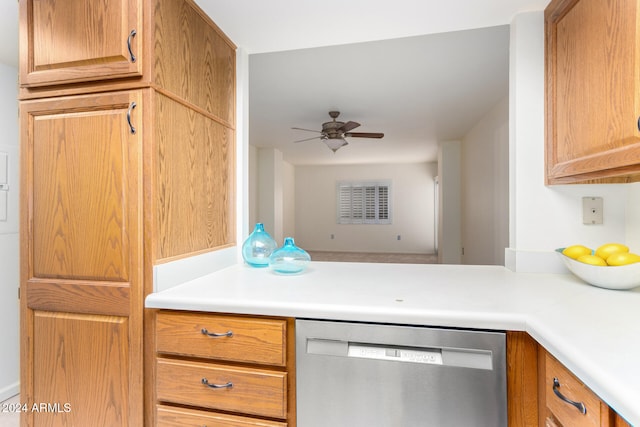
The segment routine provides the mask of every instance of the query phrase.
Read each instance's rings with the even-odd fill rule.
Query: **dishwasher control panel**
[[[348,350],[348,357],[362,358],[415,363],[432,364],[443,365],[442,355],[440,349],[423,349],[400,347],[393,347],[381,346],[353,343],[349,343]]]

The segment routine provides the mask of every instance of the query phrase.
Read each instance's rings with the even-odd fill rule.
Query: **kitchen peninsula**
[[[568,274],[515,273],[500,266],[413,265],[312,262],[305,273],[293,276],[276,275],[267,269],[256,269],[243,265],[236,265],[148,296],[146,300],[146,308],[293,318],[302,318],[433,326],[526,332],[571,371],[595,393],[631,424],[640,426],[640,324],[640,288],[629,291],[613,291],[593,287]]]

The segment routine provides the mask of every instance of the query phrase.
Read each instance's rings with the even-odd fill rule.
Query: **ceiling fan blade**
[[[310,131],[311,132],[322,133],[321,131],[308,129],[300,128],[296,127],[292,127],[291,129],[296,130]]]
[[[315,136],[317,137],[313,137],[305,139],[293,141],[295,143],[303,142],[312,140],[316,139],[320,139],[323,137],[321,136]]]
[[[360,126],[360,124],[356,122],[351,121],[347,121],[349,122],[344,123],[338,130],[342,132],[347,132]]]
[[[356,132],[349,132],[344,134],[345,137],[352,137],[371,138],[375,138],[379,139],[384,137],[384,133],[376,133]]]

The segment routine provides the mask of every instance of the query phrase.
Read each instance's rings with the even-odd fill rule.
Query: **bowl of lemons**
[[[582,245],[574,245],[563,248],[556,249],[556,251],[572,273],[589,284],[606,289],[627,290],[640,286],[640,255],[630,252],[627,246],[617,243],[607,243],[594,250]]]

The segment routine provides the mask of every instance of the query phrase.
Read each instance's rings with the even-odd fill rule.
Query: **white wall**
[[[517,14],[511,25],[510,68],[510,149],[510,215],[509,248],[505,254],[507,267],[517,271],[564,271],[553,249],[579,243],[593,247],[609,241],[625,242],[627,235],[627,223],[626,212],[629,196],[638,200],[638,190],[630,196],[630,186],[624,184],[544,186],[544,11]],[[583,196],[599,196],[604,198],[604,225],[583,225],[581,218]],[[629,222],[637,230],[637,219]]]
[[[460,141],[446,141],[440,143],[438,149],[439,204],[438,208],[438,262],[442,264],[460,264],[462,259],[462,245],[461,222],[462,201],[461,190],[462,181],[461,160],[462,150]]]
[[[509,244],[508,227],[509,216],[508,159],[509,134],[508,127],[509,116],[508,97],[505,97],[465,135],[462,141],[461,169],[462,173],[461,196],[462,200],[461,223],[462,245],[463,249],[462,264],[504,265],[504,253]]]
[[[6,195],[0,190],[0,197],[7,197],[7,221],[0,221],[0,324],[2,328],[2,349],[0,353],[0,401],[19,393],[19,303],[18,298],[19,276],[19,220],[18,216],[19,192],[19,152],[17,98],[17,69],[0,63],[0,91],[3,95],[0,99],[0,126],[2,133],[0,140],[0,152],[9,154],[8,176],[9,191]]]
[[[629,185],[626,212],[626,244],[630,247],[631,251],[640,254],[640,183],[636,183]]]
[[[295,173],[295,241],[302,247],[309,250],[370,252],[419,253],[434,253],[434,178],[437,172],[435,163],[412,164],[305,166],[297,166]],[[336,183],[343,180],[365,181],[392,180],[392,224],[336,224]],[[396,239],[399,234],[402,240]]]
[[[248,217],[248,232],[252,231],[256,221],[264,224],[265,229],[279,244],[283,243],[284,237],[295,236],[295,211],[294,207],[295,201],[294,189],[295,171],[294,167],[283,159],[282,151],[270,148],[258,148],[251,146],[249,153],[249,194],[248,199],[251,206]]]
[[[295,167],[287,162],[283,162],[282,169],[283,201],[283,212],[282,225],[283,237],[291,237],[295,236],[295,205],[296,201],[295,196]]]
[[[277,241],[282,241],[283,195],[282,172],[282,151],[271,149],[258,149],[258,172],[259,176],[258,187],[258,221],[264,224],[266,231]]]
[[[250,144],[248,147],[249,154],[248,165],[248,193],[247,198],[249,206],[248,207],[248,223],[246,226],[248,233],[243,236],[245,239],[253,229],[253,225],[259,221],[258,185],[259,181],[258,170],[258,148]]]

